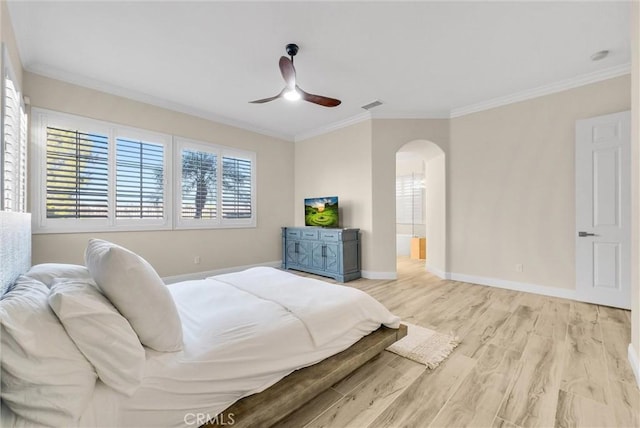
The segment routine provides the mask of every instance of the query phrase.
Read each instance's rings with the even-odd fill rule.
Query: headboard
[[[31,214],[27,213],[20,213],[4,211],[0,211],[0,297],[16,279],[21,274],[25,273],[31,267]]]

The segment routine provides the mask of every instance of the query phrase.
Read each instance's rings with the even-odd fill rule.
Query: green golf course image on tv
[[[305,198],[305,226],[311,226],[337,228],[339,224],[338,197],[334,196],[332,197],[310,198]]]

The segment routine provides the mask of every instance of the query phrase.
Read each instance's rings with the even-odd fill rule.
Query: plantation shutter
[[[396,177],[396,223],[401,224],[425,224],[424,211],[424,187],[422,183],[424,176],[421,174],[400,176]]]
[[[117,148],[116,159],[116,218],[164,218],[164,145],[123,138],[117,138],[116,143]]]
[[[107,218],[109,206],[108,201],[108,136],[74,129],[65,129],[54,127],[47,127],[46,160],[46,204],[47,218]]]
[[[252,164],[251,160],[235,157],[230,157],[224,156],[222,159],[222,173],[223,177],[222,196],[222,214],[224,219],[248,219],[252,217]]]
[[[18,203],[18,210],[21,212],[27,212],[27,158],[28,132],[27,134],[28,119],[27,115],[22,106],[20,107],[20,156],[19,167],[20,171],[19,178]]]
[[[182,173],[181,188],[181,217],[189,219],[216,219],[218,216],[218,208],[217,204],[218,200],[217,184],[218,158],[217,154],[211,152],[189,149],[183,149],[181,152],[181,169]]]
[[[2,204],[1,208],[8,211],[26,212],[26,162],[27,140],[27,117],[22,105],[20,93],[8,70],[5,70],[3,91],[4,95],[3,111],[2,150]]]

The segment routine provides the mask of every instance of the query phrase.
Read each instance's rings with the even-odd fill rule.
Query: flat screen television
[[[339,221],[338,198],[336,195],[331,197],[307,198],[305,200],[305,226],[312,226],[332,228],[339,228]]]

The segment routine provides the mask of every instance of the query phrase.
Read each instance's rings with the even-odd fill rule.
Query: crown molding
[[[36,64],[29,66],[25,70],[35,74],[103,92],[173,111],[182,113],[251,132],[291,142],[299,142],[368,120],[375,119],[449,119],[543,96],[629,74],[632,66],[628,63],[591,73],[581,75],[555,83],[526,90],[502,97],[495,98],[478,103],[453,109],[449,111],[440,111],[429,113],[395,112],[385,112],[366,111],[345,119],[295,135],[280,133],[258,127],[249,123],[214,114],[204,110],[169,101],[158,97],[113,85],[94,79],[83,77],[61,70]]]
[[[289,134],[282,134],[258,127],[248,123],[213,114],[204,110],[170,101],[144,93],[110,84],[94,79],[83,77],[57,69],[50,67],[43,66],[39,64],[35,64],[25,68],[26,71],[49,78],[114,95],[151,105],[173,111],[186,114],[225,125],[271,137],[291,142],[294,142],[294,136]]]
[[[478,103],[462,107],[452,109],[449,117],[453,118],[494,108],[539,97],[559,92],[613,78],[631,73],[631,63],[620,65],[590,73],[584,74],[568,79],[551,84],[518,92],[507,96],[495,98]]]
[[[385,112],[377,113],[375,111],[371,113],[373,119],[450,119],[450,111],[435,111],[430,113],[400,112]]]
[[[336,122],[296,135],[294,139],[295,142],[299,142],[343,128],[371,119],[371,113],[367,111],[343,120]]]
[[[374,110],[357,115],[295,136],[294,141],[298,142],[358,123],[368,119],[448,119],[462,116],[510,104],[540,97],[609,79],[631,73],[631,64],[627,63],[590,73],[580,75],[573,78],[527,90],[515,93],[507,96],[495,98],[468,106],[453,109],[447,112],[419,113],[406,113],[382,112],[378,113]]]

